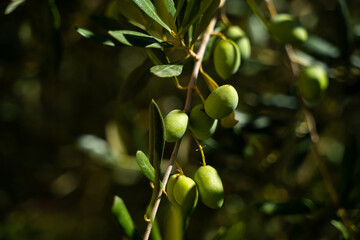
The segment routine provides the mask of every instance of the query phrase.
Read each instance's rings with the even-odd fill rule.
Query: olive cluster
[[[204,204],[210,208],[216,209],[222,207],[224,200],[224,191],[222,182],[220,177],[216,169],[209,165],[205,165],[200,167],[195,173],[194,180],[191,178],[179,173],[177,174],[173,174],[169,179],[167,186],[167,195],[170,202],[180,208],[184,217],[189,216],[195,208],[197,204],[199,194],[201,200]]]
[[[175,142],[183,137],[189,128],[198,140],[204,140],[210,138],[216,130],[218,120],[226,117],[234,111],[238,103],[238,95],[236,90],[232,85],[227,84],[219,87],[212,91],[203,104],[199,104],[192,108],[189,117],[184,111],[177,109],[171,111],[164,117],[165,131],[165,140],[168,142]]]
[[[204,140],[211,137],[215,131],[219,119],[223,119],[233,113],[238,103],[238,96],[237,92],[233,86],[227,84],[216,88],[215,90],[211,92],[203,104],[199,104],[192,108],[189,117],[183,110],[175,109],[168,113],[164,119],[165,129],[165,139],[169,142],[173,142],[182,138],[189,128],[195,138],[200,140]],[[195,172],[194,180],[186,176],[182,173],[175,174],[170,177],[167,186],[167,194],[170,202],[177,206],[181,209],[183,216],[189,216],[197,204],[199,196],[202,202],[207,206],[214,209],[219,208],[223,205],[224,197],[224,192],[221,179],[216,169],[209,165],[203,165]]]

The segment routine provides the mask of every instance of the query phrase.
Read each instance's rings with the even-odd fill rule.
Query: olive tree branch
[[[184,110],[187,113],[189,113],[191,106],[192,93],[197,83],[197,80],[207,43],[208,43],[210,36],[214,29],[216,21],[216,17],[213,17],[203,35],[202,41],[198,51],[195,58],[194,67],[189,81],[186,100]],[[153,209],[151,213],[150,220],[145,231],[144,235],[143,240],[148,240],[151,232],[152,226],[154,221],[161,201],[161,197],[163,193],[161,189],[158,193],[156,201],[155,201]],[[171,155],[170,160],[165,172],[162,182],[162,184],[165,188],[169,178],[171,172],[173,167],[173,164],[177,156],[181,141],[181,139],[176,142]]]
[[[286,54],[289,62],[291,71],[293,76],[294,85],[295,85],[299,101],[300,101],[301,109],[304,114],[306,123],[310,136],[312,144],[312,150],[317,167],[324,181],[331,200],[334,206],[337,207],[339,206],[339,197],[334,184],[331,176],[324,159],[319,152],[318,145],[320,137],[316,127],[316,121],[311,111],[306,104],[304,100],[299,92],[298,83],[296,80],[299,75],[300,69],[298,64],[294,59],[294,52],[293,48],[290,44],[286,44],[285,47]],[[348,218],[346,210],[342,208],[337,210],[337,214],[343,223],[350,235],[352,235],[351,221]],[[271,18],[277,15],[276,9],[272,0],[264,0],[264,1],[269,12]],[[254,0],[248,0],[248,2],[251,2],[252,10],[259,14],[259,11],[253,1]],[[263,21],[265,23],[261,16],[259,16]]]
[[[314,159],[317,167],[324,181],[331,200],[334,206],[337,207],[339,206],[339,197],[327,166],[324,159],[320,153],[318,147],[320,137],[316,127],[316,122],[314,117],[311,111],[307,106],[304,101],[299,92],[298,85],[296,80],[299,73],[299,66],[294,62],[292,57],[294,53],[291,45],[286,45],[285,48],[290,65],[291,70],[294,77],[294,84],[298,93],[298,98],[301,105],[301,109],[304,114],[306,122],[310,136],[312,144],[312,151],[314,155]],[[352,224],[348,217],[346,210],[342,208],[337,210],[337,214],[343,223],[347,230],[350,235],[352,235],[352,230],[351,226]]]

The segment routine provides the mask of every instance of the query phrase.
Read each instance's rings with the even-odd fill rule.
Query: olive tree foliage
[[[127,135],[137,148],[134,153],[116,153],[112,147],[125,139],[114,133],[118,130],[113,122],[107,126],[108,142],[88,135],[79,138],[77,143],[80,148],[109,167],[117,169],[136,162],[136,169],[132,174],[140,172],[149,184],[140,189],[134,187],[134,192],[147,189],[153,193],[146,195],[146,205],[141,209],[127,208],[127,201],[133,196],[123,196],[121,190],[113,197],[112,213],[124,237],[131,239],[315,239],[356,239],[359,235],[359,185],[360,167],[358,154],[359,144],[359,98],[358,91],[360,71],[359,49],[360,29],[353,21],[360,21],[350,14],[346,1],[338,0],[324,5],[336,13],[337,22],[331,26],[315,9],[325,7],[318,3],[302,1],[172,0],[105,0],[103,16],[92,17],[102,30],[94,29],[79,25],[75,29],[81,36],[110,48],[126,50],[123,62],[135,55],[142,55],[143,61],[131,69],[122,84],[117,104],[132,104],[140,95],[147,99],[146,115],[135,103],[130,110],[139,111],[139,119],[127,119],[128,124],[146,129],[147,138],[134,134]],[[54,0],[49,0],[55,30],[60,27],[60,16]],[[4,11],[9,15],[26,1],[13,0]],[[135,116],[123,110],[122,117],[127,118]],[[326,31],[331,28],[333,34],[326,40]],[[144,218],[133,218],[139,211]]]
[[[319,108],[332,100],[327,92],[334,82],[353,77],[359,66],[350,49],[352,43],[350,19],[345,1],[336,2],[346,29],[345,44],[340,49],[321,38],[309,33],[298,17],[291,13],[278,13],[277,6],[271,1],[258,2],[251,0],[238,2],[234,1],[206,0],[202,1],[190,0],[122,0],[111,1],[107,11],[107,21],[115,19],[121,23],[121,28],[108,28],[107,35],[101,35],[80,27],[76,30],[83,36],[109,46],[125,45],[134,48],[143,48],[149,58],[130,75],[124,86],[124,99],[130,99],[141,92],[149,78],[149,72],[159,78],[172,79],[174,88],[184,92],[181,109],[172,109],[165,117],[154,99],[149,104],[149,142],[147,155],[141,150],[137,150],[136,159],[141,170],[151,183],[152,195],[144,215],[147,226],[143,235],[136,229],[123,202],[115,195],[113,211],[125,233],[130,239],[148,239],[152,229],[156,232],[152,238],[183,239],[198,204],[203,204],[210,209],[232,208],[241,201],[230,200],[238,195],[237,190],[246,188],[229,181],[237,181],[242,176],[224,177],[226,173],[235,174],[228,159],[222,167],[222,159],[210,161],[221,169],[221,174],[206,162],[207,157],[220,158],[216,151],[227,149],[226,142],[217,142],[215,132],[225,132],[236,139],[241,139],[246,143],[241,151],[230,150],[238,145],[237,140],[228,149],[246,160],[259,158],[258,167],[267,169],[278,161],[288,161],[284,168],[275,172],[286,175],[293,174],[298,177],[288,184],[292,190],[284,190],[287,186],[257,186],[264,194],[256,199],[256,211],[273,220],[283,215],[284,225],[292,225],[287,237],[292,238],[306,221],[311,222],[326,209],[332,212],[331,216],[318,218],[326,219],[325,229],[339,230],[337,235],[349,240],[359,233],[355,215],[350,203],[358,193],[352,184],[358,171],[356,139],[344,128],[343,148],[329,150],[322,147],[330,137],[322,136],[320,130],[326,131],[318,123],[324,115]],[[286,73],[286,77],[267,76],[268,84],[283,84],[284,88],[277,92],[252,92],[241,81],[242,76],[260,75],[265,76],[266,69],[276,68],[274,52],[265,53],[269,40],[276,49],[276,54],[282,58],[281,73]],[[256,221],[240,218],[214,232],[212,239],[240,239],[255,236],[246,221]],[[203,165],[195,167],[194,171],[186,172],[177,158],[182,140],[190,134],[199,151],[198,160]],[[307,193],[306,168],[308,166],[319,173],[319,181],[327,198],[317,197]],[[249,9],[248,26],[244,31],[244,24],[231,16],[231,7],[238,5]],[[168,206],[160,233],[157,223],[157,215],[162,198],[168,198]],[[260,105],[283,110],[283,112],[263,109],[264,113],[250,116],[242,105],[256,108]],[[333,151],[340,155],[336,160],[341,170],[335,175],[329,167]],[[173,148],[165,168],[161,169],[165,148]],[[257,164],[244,162],[248,169]],[[345,72],[340,77],[338,68],[343,68]],[[267,230],[261,230],[262,234],[272,236]],[[296,193],[297,185],[305,184]],[[282,123],[287,130],[281,134]],[[205,151],[211,145],[216,150]],[[290,150],[289,145],[299,146]],[[251,44],[249,33],[255,42]],[[225,190],[221,178],[225,178]],[[226,189],[230,185],[235,189]],[[239,183],[246,184],[246,179]],[[254,208],[247,205],[243,208]]]

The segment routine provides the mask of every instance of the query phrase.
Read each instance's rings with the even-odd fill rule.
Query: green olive
[[[217,126],[218,120],[214,119],[210,117],[205,113],[204,106],[200,104],[194,107],[191,111],[190,116],[190,129],[197,139],[202,140],[208,139],[209,138],[213,135],[215,131]]]
[[[211,166],[207,165],[201,167],[196,171],[194,179],[198,187],[201,201],[207,206],[214,209],[221,208],[223,204],[224,200],[224,191],[222,181],[215,168]]]
[[[241,62],[241,58],[239,50],[237,46],[233,41],[229,39],[225,40],[221,39],[216,45],[214,51],[214,66],[217,73],[223,80],[227,79],[238,71]]]
[[[174,187],[176,182],[177,182],[180,175],[181,174],[174,174],[169,177],[166,187],[167,196],[170,202],[176,205],[178,205],[175,199],[174,194]]]
[[[185,133],[188,127],[189,119],[187,114],[181,110],[175,109],[168,113],[164,119],[165,129],[165,140],[168,142],[175,142],[184,136]]]
[[[220,119],[225,117],[232,113],[236,108],[238,103],[238,95],[236,90],[233,86],[226,84],[228,85],[223,85],[217,88],[212,92],[210,94],[205,101],[204,105],[205,111],[209,117],[216,119]]]
[[[279,14],[272,18],[271,20],[269,29],[271,34],[273,35],[275,39],[282,43],[286,43],[293,44],[302,43],[306,41],[308,36],[306,29],[302,26],[300,24],[292,15],[288,14]]]
[[[321,66],[315,65],[316,66],[311,66],[303,68],[299,76],[299,90],[302,97],[308,102],[314,102],[320,99],[326,89],[327,89],[328,85],[328,78],[325,70]]]
[[[184,175],[179,175],[178,179],[174,185],[173,194],[175,199],[177,203],[180,207],[185,217],[189,215],[196,206],[198,199],[198,192],[196,184],[191,178],[187,177]]]
[[[244,31],[238,26],[237,26],[233,25],[235,26],[230,26],[227,30],[225,34],[226,37],[234,41],[238,47],[241,57],[242,60],[246,60],[250,58],[251,54],[251,47],[249,39],[246,35]]]

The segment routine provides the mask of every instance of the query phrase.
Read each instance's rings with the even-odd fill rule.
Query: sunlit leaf
[[[4,14],[6,15],[11,13],[12,12],[23,3],[26,1],[24,0],[12,0],[8,5],[5,10]]]
[[[149,161],[146,155],[142,151],[138,150],[136,153],[136,160],[141,170],[145,177],[147,177],[150,181],[154,183],[155,179],[155,171],[153,167]],[[161,181],[160,183],[160,187],[163,188],[162,185]]]
[[[344,226],[342,222],[335,220],[331,220],[331,224],[337,229],[341,232],[345,240],[346,238],[346,240],[350,239],[350,236],[348,231],[345,226]]]
[[[112,207],[112,211],[116,219],[120,226],[128,237],[133,240],[140,240],[142,239],[139,233],[136,229],[133,221],[130,215],[122,198],[115,196],[114,199]]]
[[[169,31],[171,31],[170,27],[165,24],[158,15],[156,11],[155,7],[151,1],[149,0],[132,0],[139,8],[151,18],[158,23],[163,27]]]
[[[103,35],[97,34],[89,30],[82,28],[76,27],[76,31],[81,35],[86,38],[90,39],[96,42],[109,46],[116,46],[117,44],[112,38],[106,35]]]
[[[151,68],[150,71],[155,75],[159,77],[164,78],[178,76],[182,73],[183,65],[174,65],[168,64],[170,65],[157,65]]]
[[[142,33],[134,31],[126,30],[117,30],[115,31],[109,31],[109,34],[122,43],[129,46],[141,47],[150,48],[167,48],[172,47],[172,45],[166,42],[152,36]]]

